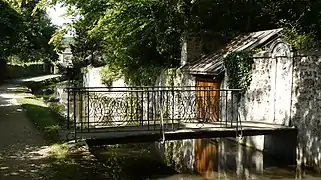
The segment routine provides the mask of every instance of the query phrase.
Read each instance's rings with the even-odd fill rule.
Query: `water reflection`
[[[219,180],[234,179],[250,180],[259,179],[261,180],[266,179],[282,179],[280,180],[295,179],[299,180],[304,179],[310,180],[317,179],[321,179],[321,176],[310,172],[302,172],[296,169],[297,168],[284,160],[289,159],[285,156],[284,159],[277,159],[270,155],[235,143],[231,140],[223,139],[209,139],[195,140],[195,170],[201,174],[206,179],[215,179]],[[206,168],[199,168],[203,166]]]
[[[292,180],[294,179],[299,180],[303,179],[308,180],[321,179],[321,176],[315,173],[298,171],[295,166],[290,166],[281,159],[277,159],[270,155],[236,144],[232,141],[224,139],[210,139],[194,140],[194,169],[199,173],[180,174],[175,171],[161,162],[153,150],[154,144],[132,144],[115,146],[97,147],[92,148],[92,152],[100,159],[104,161],[107,168],[105,171],[111,174],[112,179],[135,179],[184,180],[199,180],[204,179],[227,180],[253,180],[258,179],[263,180],[267,179]]]

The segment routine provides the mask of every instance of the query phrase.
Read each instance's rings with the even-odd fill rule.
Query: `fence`
[[[216,123],[220,122],[224,127],[232,127],[234,122],[238,122],[237,109],[238,99],[240,91],[236,89],[214,89],[211,87],[191,87],[120,87],[111,89],[98,87],[94,88],[67,88],[68,100],[68,129],[72,128],[81,132],[89,132],[93,129],[110,128],[114,128],[118,131],[122,131],[122,127],[143,127],[147,130],[155,130],[159,127],[166,126],[167,129],[180,129],[182,123],[197,123],[201,128],[204,123]]]

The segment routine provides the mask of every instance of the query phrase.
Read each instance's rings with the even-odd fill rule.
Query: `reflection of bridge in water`
[[[75,138],[91,139],[104,144],[111,144],[137,142],[151,142],[161,140],[173,140],[224,137],[235,137],[240,135],[247,136],[272,134],[278,132],[295,130],[292,128],[273,124],[269,124],[257,121],[241,121],[238,112],[238,103],[240,96],[240,91],[232,89],[214,89],[210,87],[196,86],[198,87],[121,87],[109,89],[107,88],[68,88],[68,123],[67,128],[69,133],[74,133]]]

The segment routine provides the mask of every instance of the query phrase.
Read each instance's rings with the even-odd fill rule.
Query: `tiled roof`
[[[193,74],[207,74],[218,75],[224,73],[224,67],[223,63],[224,57],[228,54],[232,52],[244,50],[250,50],[255,48],[265,43],[280,32],[283,28],[278,28],[280,29],[275,29],[248,33],[244,35],[240,35],[233,39],[228,43],[223,48],[216,52],[212,53],[197,60],[193,62],[189,63],[182,67],[182,70],[189,72]]]

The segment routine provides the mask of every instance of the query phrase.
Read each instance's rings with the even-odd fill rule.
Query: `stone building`
[[[211,85],[223,89],[227,89],[227,77],[223,61],[227,54],[237,51],[248,50],[259,50],[253,57],[254,63],[252,69],[252,80],[248,89],[242,96],[239,101],[237,109],[240,116],[241,121],[260,121],[288,126],[295,126],[298,130],[297,136],[284,134],[276,137],[264,136],[255,136],[242,139],[240,142],[254,147],[263,151],[269,151],[280,154],[285,153],[291,153],[296,156],[298,165],[303,165],[315,168],[321,170],[321,120],[321,53],[315,51],[307,52],[295,51],[282,34],[282,29],[269,30],[249,33],[240,35],[233,39],[222,48],[214,52],[207,55],[202,55],[201,41],[197,38],[190,38],[182,44],[182,54],[181,67],[177,70],[173,79],[175,85],[179,86],[190,85],[199,85],[205,82],[213,84]],[[174,146],[170,151],[179,151],[171,154],[177,154],[177,164],[181,164],[185,162],[187,168],[192,168],[195,155],[195,146],[193,140],[185,140],[179,143],[171,144],[172,142],[166,142],[163,148],[164,152]],[[158,85],[166,85],[166,72],[158,80]],[[177,146],[184,146],[185,148],[175,147]],[[294,144],[296,148],[290,148]]]

